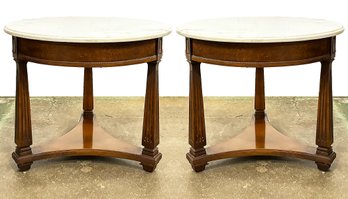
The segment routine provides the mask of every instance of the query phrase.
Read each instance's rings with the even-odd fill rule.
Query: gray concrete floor
[[[159,148],[164,156],[154,173],[144,172],[137,162],[111,158],[90,158],[86,157],[62,158],[34,162],[31,169],[27,172],[18,172],[11,155],[15,147],[13,139],[14,135],[14,98],[0,98],[0,198],[348,198],[348,98],[336,98],[334,102],[335,141],[333,147],[338,155],[329,172],[322,172],[317,169],[314,162],[287,158],[257,157],[230,159],[217,161],[210,163],[204,172],[198,173],[193,172],[185,156],[189,148],[187,141],[188,123],[188,99],[183,97],[165,97],[160,99],[160,119],[161,141]],[[287,135],[314,146],[317,102],[316,98],[279,98],[267,98],[267,112],[272,124]],[[143,98],[137,97],[109,97],[102,97],[95,100],[96,111],[99,124],[114,136],[135,144],[140,145],[143,110]],[[80,115],[81,107],[81,98],[60,98],[32,98],[32,119],[34,144],[38,144],[59,136],[75,125]],[[249,124],[253,106],[252,98],[208,97],[205,101],[205,108],[208,146],[237,134]]]

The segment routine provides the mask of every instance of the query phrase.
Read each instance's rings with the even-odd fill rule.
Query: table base
[[[267,118],[257,118],[253,117],[252,121],[249,127],[248,127],[238,135],[228,140],[212,146],[205,148],[205,153],[195,157],[193,154],[198,153],[191,148],[190,152],[186,156],[191,164],[193,169],[198,172],[204,170],[206,165],[210,161],[228,158],[252,156],[273,156],[297,158],[315,161],[320,170],[328,170],[336,155],[333,151],[329,156],[324,156],[316,153],[316,147],[308,146],[294,139],[288,137],[276,130],[269,122]]]
[[[333,113],[332,90],[332,64],[335,54],[335,37],[308,41],[274,43],[236,43],[208,41],[186,38],[186,56],[190,66],[189,122],[189,143],[191,146],[187,158],[195,171],[203,171],[209,161],[233,157],[252,156],[284,156],[305,159],[315,161],[320,170],[327,171],[330,167],[336,155],[332,148],[333,140]],[[321,62],[321,70],[318,101],[316,135],[315,143],[317,147],[313,147],[307,146],[296,141],[281,134],[268,123],[265,106],[264,68],[268,67],[287,66],[314,63],[315,62]],[[241,134],[229,140],[211,147],[205,147],[207,143],[204,112],[204,108],[200,67],[201,63],[205,63],[228,66],[251,67],[255,67],[255,77],[254,118],[252,124]],[[229,89],[233,85],[225,85]]]
[[[109,134],[97,124],[95,115],[86,116],[82,116],[76,127],[64,135],[41,145],[32,147],[32,153],[24,156],[18,156],[14,151],[13,157],[20,170],[28,170],[33,162],[37,160],[52,158],[66,156],[99,156],[119,158],[133,160],[141,162],[143,169],[150,172],[154,170],[158,162],[160,161],[162,154],[158,152],[157,148],[155,149],[156,153],[154,156],[150,156],[143,152],[143,148],[132,145],[115,138]]]

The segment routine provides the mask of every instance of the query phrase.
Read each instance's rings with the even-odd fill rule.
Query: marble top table
[[[252,156],[283,156],[306,159],[314,161],[320,170],[327,171],[330,167],[336,155],[331,146],[333,142],[332,85],[331,69],[335,54],[336,36],[344,31],[343,27],[339,24],[325,20],[317,19],[274,17],[242,17],[236,18],[208,19],[185,24],[177,28],[177,32],[186,38],[186,56],[190,66],[189,135],[189,143],[191,147],[187,157],[194,170],[198,172],[204,170],[209,161],[233,157]],[[306,145],[282,134],[269,123],[265,111],[264,72],[264,67],[273,67],[306,64],[320,61],[321,65],[320,87],[318,103],[316,138],[316,147]],[[242,133],[230,139],[212,146],[204,147],[207,143],[206,136],[203,99],[200,68],[201,63],[205,63],[228,66],[249,67],[256,67],[254,108],[255,112],[250,126],[245,129]],[[237,85],[227,85],[218,89],[230,89]]]
[[[13,56],[17,66],[16,95],[15,130],[15,137],[16,149],[12,155],[20,171],[29,170],[33,161],[63,156],[102,156],[122,158],[138,161],[142,164],[144,170],[152,172],[160,160],[162,156],[157,147],[159,143],[159,107],[158,84],[158,65],[162,56],[162,38],[171,32],[169,27],[160,23],[145,20],[118,18],[94,17],[62,17],[58,18],[46,18],[22,20],[8,24],[4,29],[6,33],[12,35],[13,47]],[[80,121],[77,126],[63,136],[43,144],[32,146],[32,132],[30,110],[30,102],[27,71],[27,62],[32,62],[49,65],[84,67],[84,78],[83,111]],[[147,63],[148,69],[142,133],[142,142],[143,148],[126,143],[111,136],[95,123],[93,88],[93,78],[92,71],[93,67],[105,67],[120,66],[141,63]],[[113,89],[114,85],[105,85]]]
[[[171,32],[171,28],[168,26],[157,22],[145,20],[124,18],[100,17],[58,17],[56,18],[48,18],[28,19],[7,24],[4,29],[5,32],[13,36],[29,39],[45,41],[84,43],[102,43],[121,42],[145,40],[164,37]]]
[[[337,23],[320,19],[297,18],[277,17],[241,17],[239,18],[233,18],[211,19],[197,21],[185,24],[177,28],[177,32],[185,37],[190,38],[211,41],[231,42],[248,43],[263,43],[286,42],[298,41],[313,40],[335,36],[343,32],[343,26]]]

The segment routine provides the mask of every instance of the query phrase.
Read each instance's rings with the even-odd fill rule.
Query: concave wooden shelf
[[[187,155],[187,159],[196,165],[204,165],[211,161],[221,159],[237,157],[254,156],[269,156],[290,157],[311,160],[317,162],[324,162],[331,163],[336,155],[330,156],[325,156],[316,154],[316,147],[309,146],[285,135],[276,130],[269,122],[267,117],[257,119],[253,117],[250,125],[243,132],[228,140],[209,147],[204,148],[207,153],[194,158],[189,152]]]
[[[153,157],[142,154],[143,149],[115,138],[108,133],[97,124],[95,115],[94,114],[90,116],[84,116],[82,115],[80,120],[76,127],[62,136],[37,146],[32,147],[32,154],[30,154],[16,158],[17,161],[30,162],[38,160],[66,156],[100,156],[121,158],[138,161],[142,163],[146,163],[153,162]],[[161,154],[155,158],[157,162],[161,159]]]

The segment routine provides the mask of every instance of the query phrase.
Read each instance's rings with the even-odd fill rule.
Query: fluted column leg
[[[189,104],[189,143],[191,146],[189,153],[187,153],[187,158],[191,164],[192,168],[197,172],[204,170],[207,163],[196,163],[195,160],[196,157],[207,154],[204,147],[206,144],[205,120],[204,113],[204,107],[202,89],[201,79],[200,64],[199,62],[190,61],[190,81]]]
[[[16,61],[17,68],[16,71],[16,90],[15,113],[15,137],[16,149],[12,156],[16,163],[20,171],[25,171],[30,169],[32,161],[28,162],[22,160],[21,158],[27,155],[31,155],[32,153],[30,145],[32,144],[32,134],[31,119],[30,102],[28,82],[27,67],[27,61]]]
[[[159,152],[157,146],[159,143],[159,101],[158,78],[158,65],[159,61],[152,62],[148,62],[148,66],[147,83],[144,109],[143,130],[142,136],[143,154],[151,157],[152,161],[148,162],[142,162],[143,168],[145,171],[152,172],[156,167],[162,156]]]
[[[320,170],[327,171],[330,167],[332,162],[336,156],[335,151],[334,153],[332,149],[333,137],[333,112],[332,89],[332,77],[331,72],[332,64],[332,60],[327,61],[322,61],[321,64],[320,88],[319,92],[318,107],[316,139],[316,144],[318,145],[317,149],[316,154],[326,156],[330,159],[330,163],[326,163],[316,162],[317,165]]]

